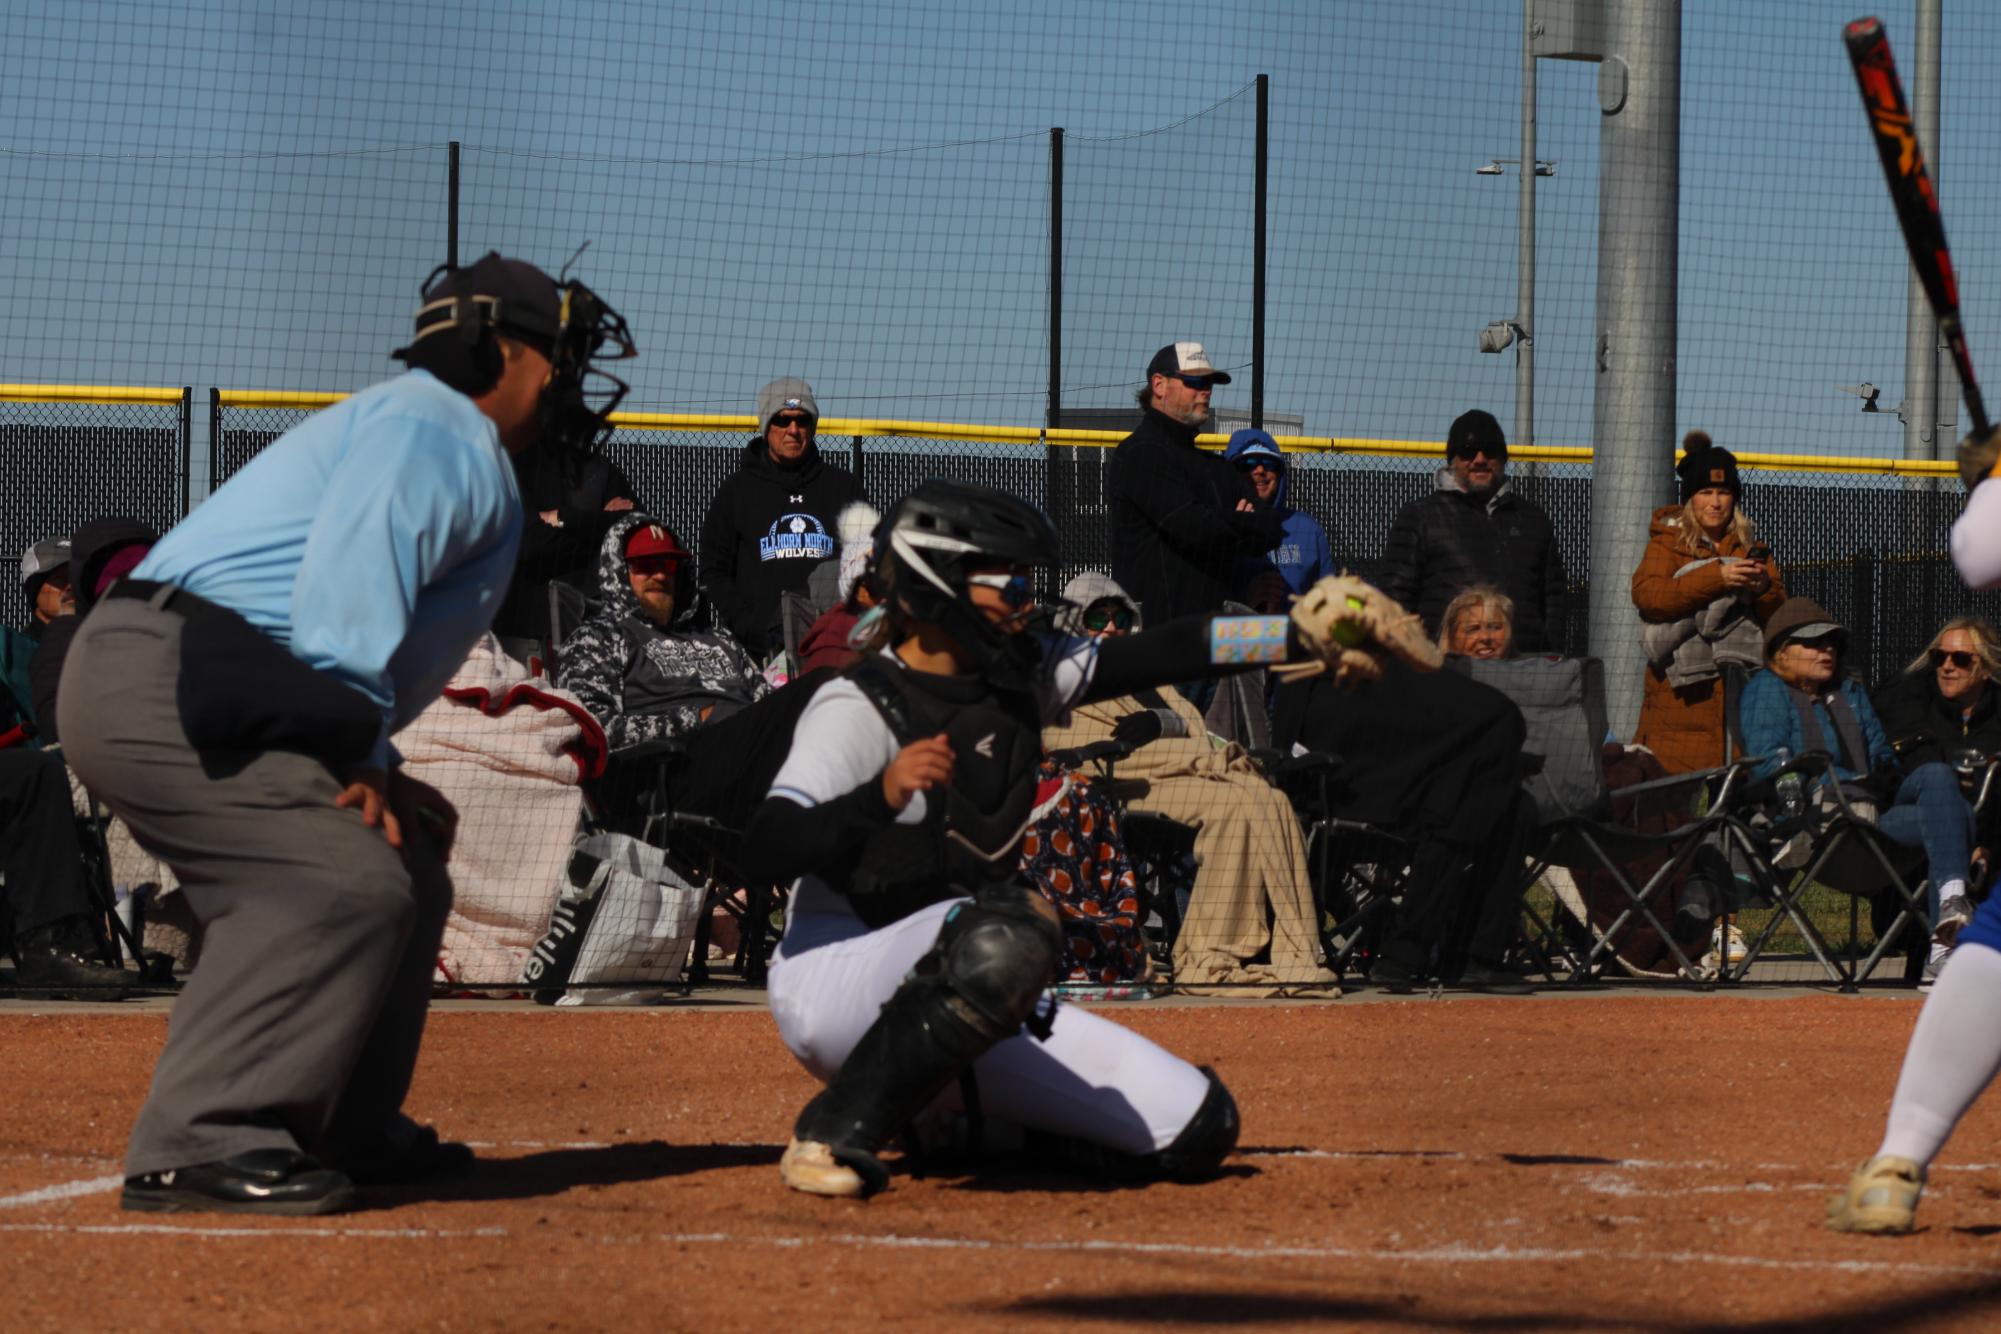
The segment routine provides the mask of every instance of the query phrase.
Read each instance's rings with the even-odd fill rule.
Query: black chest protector
[[[925,819],[915,824],[892,823],[866,840],[844,879],[857,914],[874,929],[931,903],[975,893],[983,886],[1009,880],[1017,874],[1021,841],[1032,818],[1041,745],[1039,704],[1030,692],[998,691],[978,676],[944,676],[914,672],[889,657],[872,657],[845,673],[878,709],[900,746],[944,732],[954,752],[954,779],[947,790],[925,793]]]

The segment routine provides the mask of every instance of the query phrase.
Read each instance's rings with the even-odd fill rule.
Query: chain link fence
[[[1950,616],[1971,612],[2001,622],[2001,593],[1968,591],[1945,554],[1950,526],[1964,505],[1961,488],[1945,478],[1746,468],[1744,506],[1780,566],[1788,590],[1818,600],[1851,630],[1851,664],[1873,686],[1902,668]],[[957,427],[951,439],[824,433],[818,443],[826,460],[856,473],[877,505],[887,504],[928,477],[947,477],[1000,487],[1046,507],[1066,540],[1057,586],[1079,570],[1109,570],[1109,513],[1105,488],[1111,448],[966,438]],[[1379,571],[1384,539],[1399,509],[1435,489],[1438,457],[1299,451],[1289,453],[1289,500],[1321,520],[1338,563],[1372,576]],[[750,428],[669,429],[622,426],[603,448],[631,480],[643,506],[697,550],[709,501],[739,463]],[[1550,514],[1570,583],[1568,622],[1556,639],[1573,656],[1587,652],[1592,467],[1580,462],[1518,464],[1513,486]],[[265,445],[309,413],[310,408],[234,407],[222,402],[214,410],[211,485],[219,485]]]
[[[16,562],[30,544],[50,537],[67,537],[83,522],[108,515],[136,518],[163,532],[187,512],[190,447],[189,390],[108,390],[95,398],[86,390],[59,397],[44,389],[40,398],[0,393],[0,470],[7,478],[7,503],[0,507],[0,554],[13,563],[0,598],[0,612],[8,626],[25,626],[30,616]]]

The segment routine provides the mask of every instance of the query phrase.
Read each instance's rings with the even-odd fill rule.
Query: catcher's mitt
[[[1991,430],[1984,436],[1969,435],[1957,445],[1958,468],[1964,484],[1969,492],[1995,473],[1997,459],[2001,459],[2001,430]]]
[[[1313,661],[1284,664],[1272,670],[1289,679],[1330,671],[1337,685],[1349,685],[1381,679],[1384,665],[1392,656],[1421,671],[1437,670],[1442,664],[1443,654],[1426,634],[1421,620],[1374,586],[1351,574],[1324,577],[1295,600],[1290,614],[1298,639],[1316,655]]]

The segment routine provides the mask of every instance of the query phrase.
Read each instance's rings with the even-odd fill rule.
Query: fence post
[[[863,492],[866,493],[866,483],[863,473],[863,437],[855,434],[851,439],[850,452],[851,470]],[[883,508],[885,503],[883,498],[877,498],[878,508]]]
[[[191,448],[192,426],[192,386],[182,386],[179,409],[180,461],[179,465],[183,505],[180,516],[185,516],[192,507],[192,453]]]
[[[1252,306],[1251,424],[1255,429],[1264,427],[1266,267],[1268,153],[1269,75],[1260,73],[1256,80],[1255,180]]]
[[[1873,685],[1878,678],[1877,668],[1878,648],[1875,637],[1875,579],[1877,564],[1874,552],[1866,548],[1857,552],[1851,564],[1854,619],[1850,627],[1851,643],[1862,647],[1867,660],[1859,665],[1863,668],[1865,684]]]
[[[222,405],[220,388],[212,386],[210,390],[209,429],[209,456],[208,460],[209,482],[208,490],[211,495],[216,490],[222,443]]]
[[[1064,128],[1050,128],[1049,188],[1050,202],[1049,232],[1048,321],[1049,357],[1047,387],[1046,429],[1053,429],[1061,426],[1062,330],[1062,249],[1064,176]],[[1060,531],[1065,531],[1067,517],[1074,511],[1072,470],[1077,463],[1044,434],[1044,494],[1041,501]]]
[[[460,179],[460,141],[448,141],[448,206],[447,229],[447,267],[454,270],[458,267]]]

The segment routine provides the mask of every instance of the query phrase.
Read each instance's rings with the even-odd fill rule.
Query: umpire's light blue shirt
[[[517,482],[493,423],[466,397],[422,371],[412,371],[325,408],[272,443],[162,539],[135,570],[134,577],[174,584],[242,615],[309,665],[359,689],[379,706],[384,722],[371,762],[385,767],[394,757],[387,738],[435,699],[480,635],[488,629],[513,575],[524,515]]]

